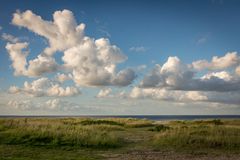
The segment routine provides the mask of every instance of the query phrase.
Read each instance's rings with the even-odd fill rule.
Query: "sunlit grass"
[[[86,126],[75,124],[77,125],[72,125],[61,123],[61,120],[55,121],[57,120],[41,120],[43,119],[36,120],[16,119],[14,120],[2,120],[1,122],[0,142],[6,144],[13,144],[36,145],[47,145],[54,146],[67,145],[71,146],[92,147],[116,147],[120,146],[120,138],[113,133],[107,131],[117,130],[121,130],[122,128],[114,126],[104,125]]]
[[[153,143],[159,148],[165,148],[181,150],[190,150],[209,149],[236,150],[240,150],[240,127],[237,125],[229,125],[232,124],[239,124],[236,122],[225,121],[215,120],[210,120],[208,121],[177,121],[169,123],[173,128],[167,130],[159,133],[154,136]]]
[[[123,148],[129,146],[147,146],[161,149],[192,150],[205,149],[236,150],[240,150],[240,120],[209,120],[187,121],[173,121],[161,123],[156,123],[152,121],[144,119],[124,118],[104,118],[102,119],[88,118],[20,118],[18,119],[0,119],[0,144],[5,145],[43,146],[50,146],[57,147],[62,146],[73,147],[96,148],[115,148],[119,147]]]

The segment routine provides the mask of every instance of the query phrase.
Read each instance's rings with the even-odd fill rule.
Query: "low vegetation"
[[[52,120],[47,120],[49,121],[38,119],[40,120],[29,120],[17,119],[15,120],[2,120],[1,123],[0,142],[4,144],[19,144],[39,146],[69,146],[92,147],[99,147],[103,148],[108,147],[106,148],[116,147],[120,145],[120,138],[116,136],[111,132],[106,132],[113,130],[119,130],[121,129],[114,126],[105,125],[97,126],[86,126],[75,124],[76,125],[71,125],[64,123],[60,123],[65,121],[59,120],[60,121]]]
[[[154,126],[154,127],[149,129],[149,131],[153,131],[160,132],[165,131],[170,129],[170,127],[162,124],[161,124]]]
[[[22,155],[21,150],[28,150],[28,152],[38,152],[41,156],[41,152],[47,148],[49,148],[55,152],[58,151],[67,155],[71,152],[73,156],[77,153],[83,155],[77,158],[70,156],[63,158],[64,160],[73,157],[69,159],[106,159],[106,152],[112,154],[114,153],[119,154],[128,150],[137,150],[141,152],[146,150],[163,151],[185,151],[193,153],[202,151],[208,154],[209,151],[223,154],[227,152],[233,154],[240,154],[240,120],[210,120],[180,121],[156,122],[144,119],[122,118],[107,118],[103,119],[85,118],[47,118],[43,119],[39,118],[20,118],[18,119],[0,119],[0,145],[1,151],[0,155],[4,155],[0,159],[15,159],[13,158],[9,158],[9,154],[12,153],[11,157],[17,156],[24,157],[21,159],[27,159],[26,156],[30,156],[31,160],[31,154],[25,155],[26,153]],[[94,151],[94,155],[90,153]],[[88,154],[82,154],[82,152],[86,153]]]
[[[240,148],[240,128],[227,127],[217,126],[202,126],[194,127],[196,126],[190,127],[182,127],[169,130],[166,131],[156,135],[154,138],[154,143],[159,147],[166,148],[170,148],[179,150],[183,150],[183,149],[187,150],[208,149],[212,149],[235,150],[239,150]]]

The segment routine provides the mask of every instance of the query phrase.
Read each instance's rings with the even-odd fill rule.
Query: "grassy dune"
[[[16,144],[33,145],[37,146],[41,145],[54,146],[68,146],[91,147],[117,147],[120,143],[120,137],[116,137],[113,133],[106,131],[113,130],[119,130],[123,128],[110,125],[102,124],[104,125],[98,125],[90,126],[77,124],[78,120],[71,120],[71,121],[63,119],[59,120],[44,120],[40,119],[36,120],[28,119],[15,119],[13,120],[1,120],[1,132],[0,137],[1,143],[8,144]]]
[[[215,120],[193,121],[180,121],[158,122],[142,119],[120,118],[93,119],[87,118],[47,118],[43,119],[39,118],[21,118],[19,119],[0,119],[0,159],[41,159],[46,154],[48,154],[48,159],[61,159],[57,155],[61,154],[63,159],[107,159],[113,155],[120,155],[126,152],[130,154],[137,151],[141,152],[150,151],[167,153],[173,151],[177,154],[182,154],[189,153],[194,154],[199,153],[210,154],[214,153],[222,155],[225,154],[240,155],[240,120]],[[39,153],[37,158],[33,156],[35,152]]]
[[[179,149],[182,149],[190,150],[202,148],[207,149],[215,149],[232,150],[236,150],[236,151],[240,149],[240,130],[239,128],[231,127],[225,128],[227,127],[219,126],[192,126],[194,127],[189,127],[175,128],[161,133],[156,135],[154,138],[155,142],[154,142],[157,146],[165,148]]]

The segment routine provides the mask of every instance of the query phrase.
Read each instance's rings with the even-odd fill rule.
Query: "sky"
[[[116,1],[104,0],[67,0],[36,1],[30,0],[10,0],[1,2],[0,9],[0,115],[205,115],[240,114],[240,9],[240,1],[236,0],[149,0]]]

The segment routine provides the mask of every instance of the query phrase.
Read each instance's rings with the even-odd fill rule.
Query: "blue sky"
[[[240,114],[240,108],[240,59],[239,54],[240,48],[239,44],[240,38],[240,1],[234,0],[172,1],[104,1],[11,1],[1,1],[0,12],[1,39],[0,44],[0,86],[1,92],[0,97],[2,114]],[[60,11],[61,16],[67,19],[72,15],[76,24],[72,23],[70,27],[76,27],[81,23],[87,25],[83,31],[85,37],[91,37],[89,44],[96,44],[97,40],[106,47],[110,47],[112,50],[106,52],[96,47],[94,52],[81,51],[81,43],[88,43],[84,40],[75,36],[76,43],[68,45],[66,41],[73,41],[63,33],[62,49],[57,43],[51,46],[50,41],[61,42],[57,37],[47,36],[52,32],[58,34],[58,29],[45,33],[48,21],[55,28],[60,26],[54,26],[53,13]],[[23,51],[30,50],[26,58],[26,66],[19,64],[14,67],[14,63],[21,62],[22,52],[12,49],[6,49],[7,44],[13,45],[28,42],[28,47],[21,47]],[[114,57],[112,59],[94,59],[101,53]],[[54,49],[50,56],[43,52],[49,47]],[[58,74],[64,74],[66,81],[60,83]],[[37,15],[41,17],[43,25],[36,25]],[[42,60],[36,58],[41,55],[48,60],[41,66]],[[38,61],[32,69],[29,62],[34,59]],[[82,74],[82,70],[87,68],[89,77]],[[114,71],[109,72],[106,68],[111,66],[115,67]],[[42,86],[35,87],[37,80],[41,80]],[[14,75],[20,67],[25,67],[24,72],[21,71]],[[14,21],[14,14],[23,17]],[[82,52],[90,61],[85,63]],[[73,64],[72,59],[80,59],[77,64]],[[114,44],[120,51],[112,49]],[[26,23],[27,17],[31,15],[31,19]],[[104,44],[107,38],[110,44]],[[67,91],[67,87],[71,87],[71,91]],[[99,75],[92,74],[95,70]],[[61,26],[67,26],[64,21]],[[67,58],[63,61],[64,54]],[[31,85],[26,86],[25,82]],[[77,51],[73,51],[74,46]],[[47,102],[45,106],[41,104]]]

